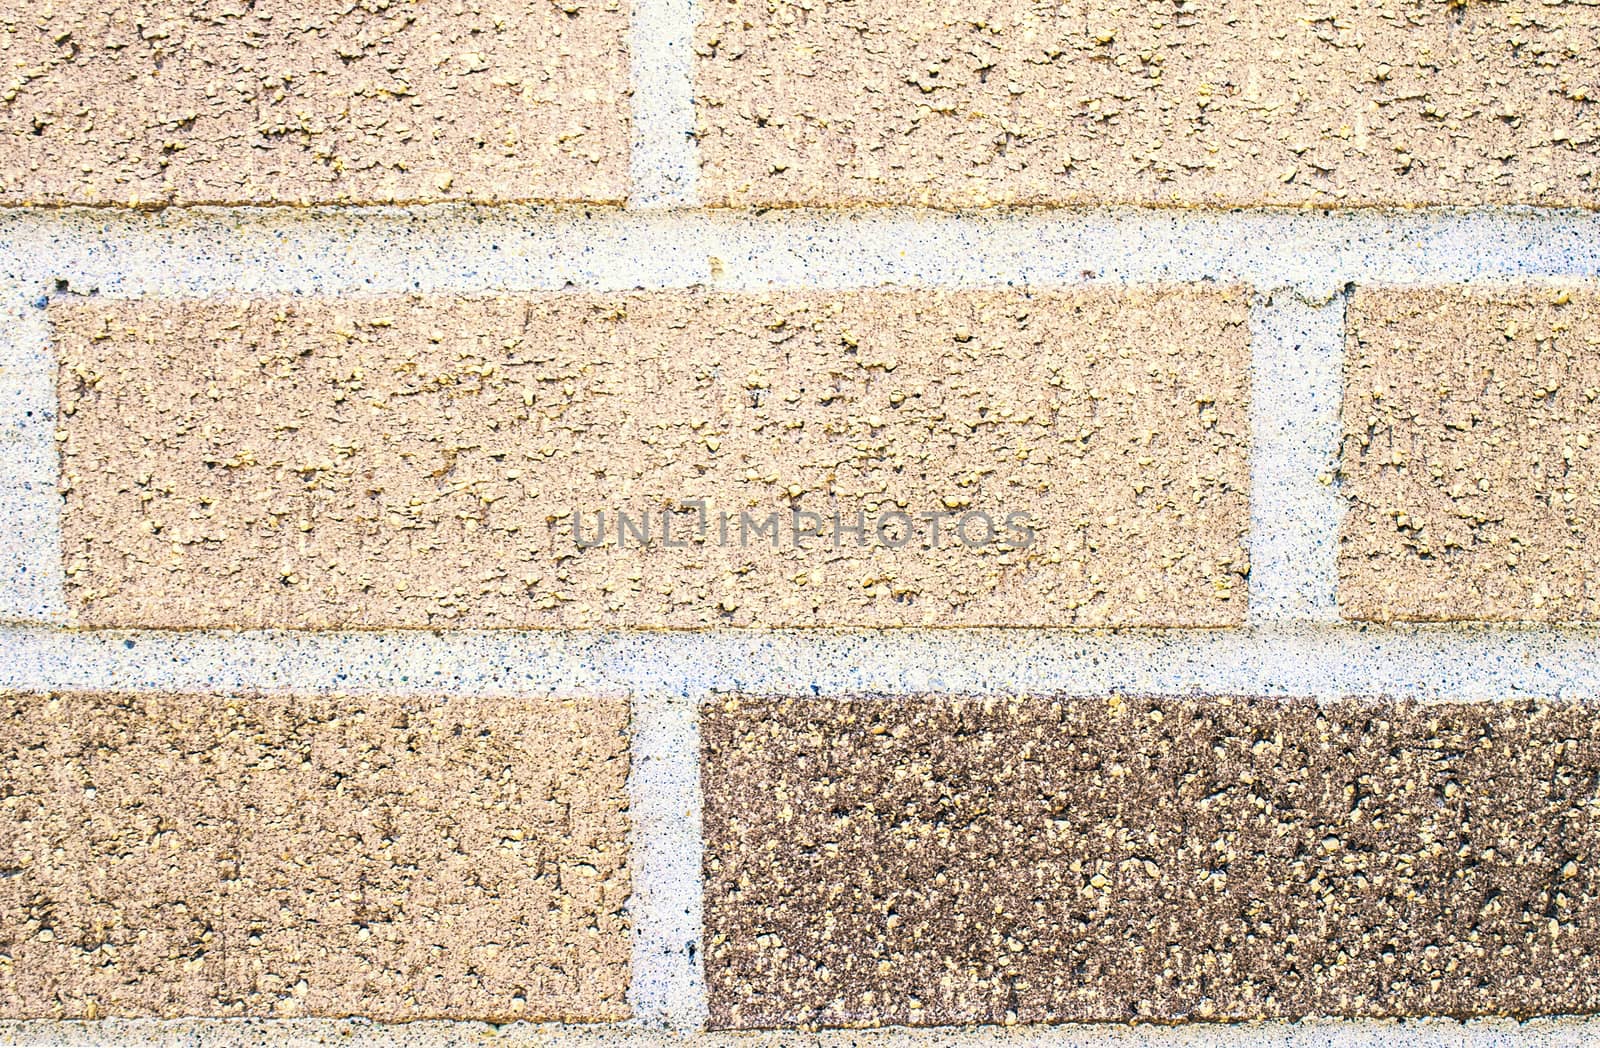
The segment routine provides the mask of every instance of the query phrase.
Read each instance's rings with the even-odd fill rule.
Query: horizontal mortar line
[[[743,212],[449,206],[343,210],[205,209],[178,212],[26,211],[0,214],[0,274],[32,302],[62,290],[118,296],[228,294],[320,294],[577,289],[602,291],[698,286],[750,290],[780,287],[829,289],[890,284],[943,287],[1042,286],[1143,281],[1242,281],[1264,289],[1291,288],[1318,300],[1353,282],[1405,283],[1600,277],[1600,212],[1438,211],[1318,213],[1109,210],[954,214],[908,210]]]
[[[485,694],[623,692],[694,701],[723,692],[809,695],[815,693],[1023,692],[1265,695],[1291,697],[1389,696],[1436,700],[1600,699],[1600,629],[1581,627],[1272,624],[1250,629],[1105,632],[1025,629],[648,632],[548,631],[239,632],[79,631],[34,627],[0,628],[0,687],[16,689],[108,689],[319,691]]]
[[[1500,1048],[1578,1048],[1600,1036],[1600,1021],[1590,1017],[1565,1017],[1522,1022],[1500,1019],[1320,1020],[1157,1026],[1095,1025],[897,1028],[863,1030],[712,1032],[667,1030],[634,1024],[574,1025],[518,1023],[495,1025],[466,1021],[426,1021],[403,1024],[378,1024],[347,1020],[239,1019],[118,1020],[87,1022],[33,1020],[0,1022],[0,1045],[324,1045],[441,1048],[492,1043],[500,1045],[551,1045],[590,1048],[636,1045],[646,1048],[767,1048],[771,1046],[814,1046],[818,1048],[1014,1048],[1037,1045],[1053,1048],[1339,1048],[1450,1048],[1467,1045]]]

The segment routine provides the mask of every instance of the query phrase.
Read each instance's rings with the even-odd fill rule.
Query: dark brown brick
[[[712,1024],[718,1027],[1220,1019],[1264,1017],[1588,1013],[1600,1008],[1600,800],[1600,726],[1584,706],[1199,698],[926,697],[734,700],[706,711],[703,722],[706,855],[706,967]]]

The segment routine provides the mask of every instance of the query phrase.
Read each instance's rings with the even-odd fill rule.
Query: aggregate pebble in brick
[[[1600,767],[1600,725],[1585,705],[1344,700],[1323,706],[1308,700],[901,696],[722,700],[703,713],[706,974],[713,1027],[847,1026],[1209,1019],[1567,1014],[1600,1011],[1600,812],[1592,792]]]
[[[1581,0],[1534,4],[1417,2],[1382,4],[1344,0],[1307,4],[1254,0],[1199,0],[1169,4],[999,2],[973,5],[917,0],[885,6],[858,0],[706,0],[696,31],[698,129],[706,202],[725,205],[904,204],[962,207],[992,204],[1455,205],[1520,203],[1600,207],[1600,6]]]
[[[1350,509],[1341,532],[1338,602],[1345,617],[1370,620],[1524,620],[1590,622],[1600,619],[1600,457],[1594,446],[1600,425],[1600,290],[1587,286],[1565,290],[1554,287],[1360,288],[1350,302],[1341,471]]]
[[[618,200],[626,195],[628,131],[627,13],[617,0],[484,0],[453,4],[405,0],[363,4],[261,0],[245,3],[0,0],[0,205],[374,202],[440,200]]]
[[[69,602],[80,626],[361,628],[438,627],[957,625],[1234,626],[1244,615],[1247,511],[1247,292],[1189,287],[1038,292],[888,290],[746,294],[523,295],[493,298],[420,297],[349,300],[91,302],[51,309],[61,363],[65,556]],[[947,514],[936,549],[927,522],[902,546],[903,525],[872,529],[892,511]],[[693,510],[674,513],[667,545],[661,506],[706,500],[707,528]],[[795,511],[818,514],[824,534],[794,541]],[[1030,513],[1036,538],[1022,546],[1004,516]],[[954,533],[958,513],[990,513],[993,535],[974,517],[964,545]],[[649,543],[621,528],[618,510],[650,522]],[[868,520],[867,542],[830,524]],[[581,546],[595,540],[597,512],[608,514],[605,545]],[[756,531],[775,514],[779,535]]]
[[[626,848],[627,706],[622,700],[329,698],[7,693],[0,702],[5,771],[0,792],[0,967],[0,1016],[86,1019],[107,1016],[366,1016],[376,1019],[625,1018],[629,962]]]

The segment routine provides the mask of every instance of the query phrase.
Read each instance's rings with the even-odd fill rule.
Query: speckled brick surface
[[[1591,410],[1600,400],[1600,0],[1364,0],[870,6],[858,0],[0,0],[0,694],[0,1045],[580,1045],[1034,1048],[1038,1045],[1577,1048],[1600,1041],[1599,623],[1590,594]]]
[[[1248,293],[1234,287],[1031,292],[867,290],[760,294],[683,293],[323,300],[90,302],[51,309],[60,359],[66,594],[78,625],[253,628],[932,625],[1229,626],[1242,622],[1246,597]],[[704,500],[705,512],[677,511],[664,531],[662,507]]]
[[[116,1016],[365,1016],[380,1019],[617,1019],[628,1015],[627,837],[627,703],[611,699],[342,698],[106,693],[8,693],[0,697],[0,869],[0,1017],[89,1018]]]
[[[1534,4],[1416,2],[1396,5],[1339,0],[1313,4],[1220,0],[1141,5],[1104,2],[1044,6],[1017,0],[981,5],[922,0],[883,6],[859,0],[827,0],[814,4],[706,0],[696,28],[696,103],[706,202],[737,205],[905,204],[962,207],[992,204],[1373,205],[1600,204],[1600,8],[1583,0]]]
[[[1446,704],[1383,700],[924,696],[714,700],[703,712],[706,970],[713,1027],[917,1025],[1327,1016],[1576,1014],[1599,1010],[1600,820],[1592,789],[1600,768],[1600,731],[1589,707],[1516,701]]]
[[[1523,620],[1583,622],[1600,621],[1600,539],[1595,532],[1600,451],[1593,448],[1600,422],[1600,292],[1591,283],[1576,286],[1360,288],[1350,302],[1343,419],[1342,488],[1350,503],[1341,538],[1338,597],[1344,616],[1369,620]]]
[[[0,0],[0,205],[266,203],[553,200],[618,201],[627,195],[629,128],[626,6],[618,0],[481,0],[450,4],[406,0],[363,4],[264,0],[235,4],[133,0]]]

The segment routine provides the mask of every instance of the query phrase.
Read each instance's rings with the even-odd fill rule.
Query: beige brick
[[[1600,290],[1591,285],[1564,290],[1552,287],[1361,288],[1350,303],[1341,473],[1350,508],[1342,532],[1339,565],[1339,603],[1345,617],[1372,620],[1521,620],[1591,622],[1600,619],[1600,539],[1595,528],[1600,501],[1600,403]]]
[[[1600,724],[1589,705],[1498,702],[1435,704],[1390,700],[893,696],[720,701],[702,713],[705,856],[705,968],[712,1026],[849,1026],[1262,1018],[1586,1014],[1600,1010],[1600,818],[1592,799],[1600,764]]]
[[[1263,0],[1210,0],[1176,4],[1039,4],[1017,0],[977,5],[915,0],[882,7],[859,0],[829,0],[807,5],[706,0],[697,28],[697,104],[705,199],[716,204],[904,204],[960,207],[989,204],[1374,205],[1600,204],[1600,7],[1583,0],[1537,4],[1415,2],[1398,5],[1339,0],[1311,5]]]
[[[240,825],[233,755],[218,746],[222,712],[182,696],[67,696],[0,694],[0,755],[0,1012],[4,1018],[140,1015],[239,1015],[239,1002],[224,991],[227,936],[226,872],[236,860]]]
[[[627,706],[621,699],[435,699],[15,693],[1,695],[3,776],[0,798],[0,1018],[91,1018],[113,1016],[362,1016],[397,1021],[430,1017],[612,1019],[625,1017],[630,945],[623,906],[629,891],[626,849]]]
[[[374,4],[264,0],[229,5],[143,0],[0,0],[0,204],[151,204],[562,200],[617,201],[626,195],[628,164],[627,11],[617,0],[485,0],[467,5],[404,0]]]
[[[1244,615],[1247,511],[1247,293],[1198,288],[1034,292],[893,290],[756,294],[675,293],[253,302],[99,301],[51,310],[61,361],[65,554],[70,604],[81,626],[360,628],[441,627],[960,625],[1236,625]],[[662,542],[662,506],[705,500],[706,528],[694,510],[672,514],[671,547]],[[574,523],[593,541],[598,512],[608,513],[605,546],[580,547]],[[795,535],[796,510],[818,515],[822,536]],[[650,546],[620,526],[618,511],[638,525],[651,512]],[[891,511],[921,518],[912,537]],[[776,537],[757,530],[776,514]]]

